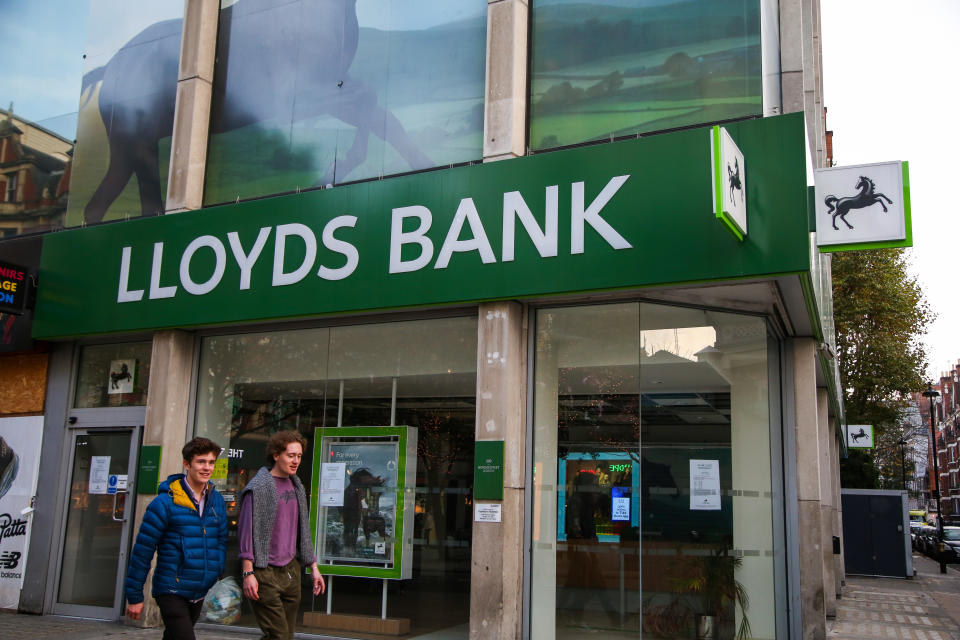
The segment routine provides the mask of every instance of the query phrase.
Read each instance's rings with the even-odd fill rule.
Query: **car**
[[[916,521],[910,521],[910,529],[911,545],[914,550],[918,549],[917,544],[917,537],[923,524],[922,522]]]
[[[946,562],[960,562],[960,526],[943,526],[944,549],[942,559]]]
[[[923,524],[920,528],[917,534],[917,550],[927,554],[931,554],[935,552],[937,545],[937,527],[927,524]]]

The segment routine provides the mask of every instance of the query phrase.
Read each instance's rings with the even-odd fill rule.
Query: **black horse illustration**
[[[742,183],[740,177],[740,170],[738,160],[735,159],[734,169],[727,165],[730,198],[731,202],[735,203],[735,199],[736,191],[740,191],[742,200]]]
[[[851,440],[858,443],[860,439],[869,437],[868,435],[861,426],[859,432],[851,434]]]
[[[111,384],[111,389],[119,389],[118,382],[125,380],[132,381],[132,376],[126,363],[122,363],[119,372],[110,372]]]
[[[828,208],[827,214],[833,216],[832,225],[835,230],[840,230],[835,223],[838,215],[850,230],[855,228],[847,221],[846,216],[852,209],[859,209],[871,206],[876,203],[880,203],[884,212],[888,212],[884,199],[889,204],[893,204],[892,200],[884,194],[876,192],[874,183],[869,177],[861,176],[855,186],[860,192],[854,196],[839,198],[833,195],[828,195],[823,201]]]
[[[351,77],[349,71],[358,49],[359,31],[355,0],[304,0],[292,3],[273,0],[242,0],[221,10],[210,124],[211,135],[283,117],[300,120],[328,114],[357,129],[351,146],[338,162],[334,161],[315,185],[333,184],[335,176],[345,176],[365,160],[371,132],[394,147],[412,170],[433,166],[433,162],[413,141],[393,113],[380,106],[375,90],[362,80]],[[87,223],[99,222],[133,175],[137,177],[142,215],[162,213],[158,152],[159,140],[172,135],[182,20],[169,20],[151,25],[127,43],[107,64],[84,75],[83,90],[92,89],[100,80],[99,111],[107,128],[110,154],[108,170],[83,212]]]

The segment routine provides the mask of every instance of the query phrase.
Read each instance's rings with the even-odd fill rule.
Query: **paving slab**
[[[831,640],[874,640],[886,638],[893,640],[960,640],[960,568],[951,564],[946,575],[939,574],[939,564],[921,555],[913,555],[916,576],[912,579],[906,579],[848,576],[841,599],[837,603],[837,617],[829,622],[827,637]]]

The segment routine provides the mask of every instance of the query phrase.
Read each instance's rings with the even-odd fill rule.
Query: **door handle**
[[[127,520],[127,516],[125,507],[127,491],[118,491],[114,495],[113,502],[112,520],[116,522],[124,522]],[[117,498],[122,495],[124,499],[120,502],[119,509],[121,517],[117,518],[118,508],[118,503]]]

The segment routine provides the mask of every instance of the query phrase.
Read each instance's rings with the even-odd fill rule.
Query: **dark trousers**
[[[257,579],[259,600],[250,602],[259,626],[263,634],[260,640],[292,640],[301,597],[301,568],[299,562],[295,559],[283,568],[271,565],[263,569],[255,568],[255,578]]]
[[[204,601],[192,602],[181,596],[173,594],[163,594],[155,597],[165,626],[162,640],[195,640],[194,627],[199,617]]]

